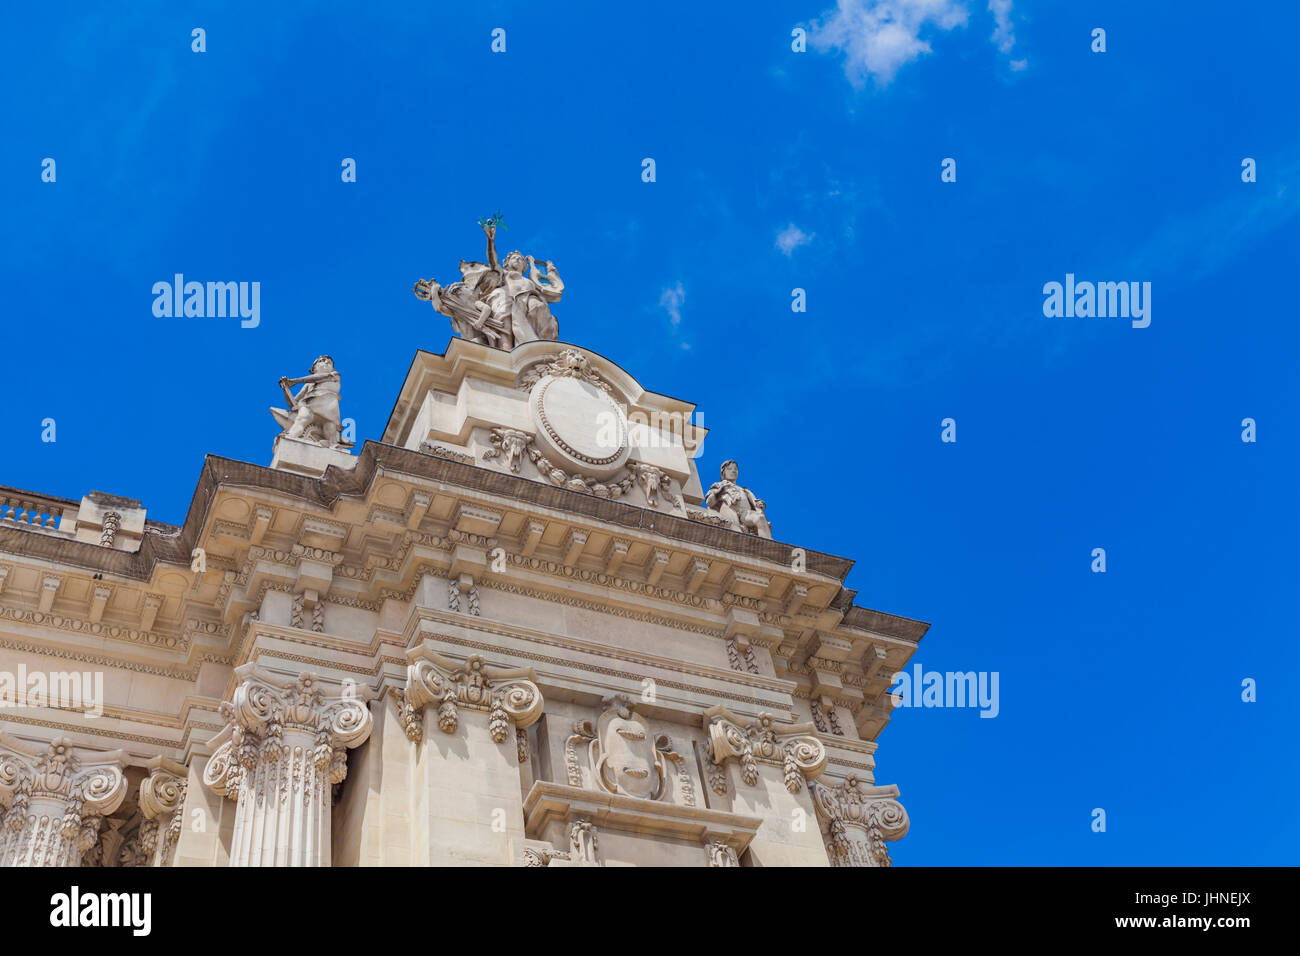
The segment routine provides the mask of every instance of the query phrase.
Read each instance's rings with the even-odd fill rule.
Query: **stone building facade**
[[[690,404],[648,391],[624,369],[590,350],[549,340],[526,341],[509,349],[455,337],[444,354],[417,352],[381,438],[353,448],[322,423],[337,419],[337,375],[331,362],[312,364],[311,399],[289,395],[270,467],[208,456],[183,525],[152,521],[140,501],[92,492],[76,502],[0,487],[0,866],[451,865],[888,866],[887,843],[908,831],[897,789],[874,782],[876,740],[889,719],[889,678],[906,664],[928,625],[856,605],[843,583],[851,561],[778,541],[779,514],[742,485],[733,462],[706,491],[694,457],[704,437]]]

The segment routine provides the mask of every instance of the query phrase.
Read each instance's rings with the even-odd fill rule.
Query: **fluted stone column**
[[[303,672],[295,681],[279,678],[250,663],[235,670],[240,682],[230,702],[222,704],[222,713],[229,723],[214,742],[218,747],[204,770],[203,783],[237,803],[230,853],[230,866],[329,866],[331,862],[331,786],[346,779],[346,749],[362,744],[370,734],[373,719],[365,702],[369,689],[329,695],[316,676]]]
[[[44,746],[30,747],[0,733],[0,859],[0,866],[15,867],[54,866],[82,866],[82,854],[96,843],[103,817],[119,808],[128,787],[123,772],[124,751],[93,751],[75,747],[63,736]]]
[[[899,793],[897,786],[867,786],[856,775],[851,775],[837,787],[811,784],[817,814],[827,833],[828,852],[833,866],[854,867],[892,866],[892,862],[885,844],[902,838],[910,826],[905,808],[897,800]]]
[[[147,866],[171,866],[180,833],[187,785],[187,769],[182,765],[162,757],[155,757],[146,765],[151,773],[140,783],[139,808],[144,818],[139,831],[139,845]]]

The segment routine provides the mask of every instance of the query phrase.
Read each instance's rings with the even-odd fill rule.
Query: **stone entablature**
[[[62,734],[67,767],[116,766],[125,802],[62,799],[64,826],[0,840],[14,862],[44,859],[112,865],[402,864],[601,865],[634,862],[691,865],[881,863],[881,842],[906,832],[873,777],[875,739],[889,719],[888,678],[906,663],[927,625],[857,606],[843,583],[852,562],[771,539],[765,505],[727,469],[707,496],[691,456],[705,430],[689,423],[677,445],[652,443],[637,418],[655,412],[690,416],[694,406],[645,391],[629,374],[591,351],[544,340],[506,351],[456,340],[443,356],[418,353],[382,442],[365,441],[356,455],[312,424],[277,439],[273,469],[209,456],[183,525],[148,522],[139,502],[94,493],[78,504],[0,489],[16,517],[0,513],[0,665],[103,671],[104,716],[92,722],[57,704],[2,711],[11,767],[33,767]],[[22,817],[18,770],[0,771],[1,828]],[[866,817],[845,797],[818,805],[819,788],[850,786],[870,796]],[[606,455],[586,424],[612,408],[615,450]],[[197,813],[212,824],[199,831],[181,824]],[[798,832],[788,824],[798,813],[815,822]]]

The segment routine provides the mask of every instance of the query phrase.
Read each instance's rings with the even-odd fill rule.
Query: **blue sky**
[[[892,849],[896,864],[1294,864],[1300,842],[1295,745],[1300,684],[1293,605],[1297,519],[1295,264],[1300,253],[1300,130],[1295,122],[1300,7],[1289,4],[1134,4],[896,0],[890,18],[871,0],[719,5],[659,4],[240,4],[20,5],[1,36],[0,236],[7,352],[0,391],[7,434],[0,483],[75,498],[92,489],[141,498],[156,520],[182,521],[205,453],[269,463],[280,375],[301,376],[322,350],[335,356],[358,439],[378,438],[415,349],[444,350],[448,323],[409,293],[417,277],[454,278],[457,259],[483,257],[477,218],[501,208],[508,224],[500,245],[555,260],[568,287],[556,310],[562,338],[612,357],[653,390],[697,402],[711,433],[700,464],[707,484],[724,458],[737,458],[783,541],[853,557],[858,603],[934,623],[914,660],[928,669],[999,672],[999,717],[958,709],[900,710],[881,738],[877,780],[900,784],[913,831]],[[179,272],[197,280],[261,282],[261,321],[154,318],[152,284]],[[1043,285],[1069,273],[1083,280],[1152,282],[1152,322],[1043,316]],[[808,52],[791,51],[793,27],[809,29]],[[342,158],[357,159],[357,183],[340,182]],[[940,421],[955,418],[958,442],[940,442]],[[791,289],[806,289],[807,313],[791,313]],[[944,157],[957,159],[957,182],[939,181]],[[1244,417],[1258,421],[1258,442],[1240,441]],[[1242,679],[1258,681],[1258,702],[1241,702]],[[1095,547],[1107,549],[1107,573],[1090,572]],[[57,442],[40,442],[43,418],[57,420]],[[206,29],[207,52],[191,52],[192,28]],[[490,52],[493,28],[506,29],[506,53]],[[1241,182],[1242,158],[1257,161],[1257,182]],[[41,182],[43,158],[56,159],[56,183]],[[1095,807],[1107,810],[1107,832],[1090,830]],[[1090,51],[1095,27],[1106,29],[1106,53]],[[655,159],[657,182],[641,181],[643,158]]]

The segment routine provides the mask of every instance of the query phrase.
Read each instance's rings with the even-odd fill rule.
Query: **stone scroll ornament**
[[[487,665],[483,657],[473,654],[463,663],[447,658],[424,645],[408,651],[407,683],[403,694],[402,719],[408,739],[418,743],[424,739],[426,708],[434,708],[439,729],[448,734],[454,733],[459,725],[461,708],[488,712],[489,731],[495,743],[504,743],[511,737],[511,729],[525,729],[540,719],[544,702],[531,668],[498,668]]]
[[[105,816],[118,809],[126,794],[127,784],[123,771],[124,751],[104,752],[75,748],[67,738],[60,737],[45,745],[29,746],[0,733],[0,867],[83,866],[83,855],[95,845]]]
[[[141,782],[138,801],[139,808],[144,819],[139,830],[139,848],[143,856],[143,866],[170,866],[179,839],[187,788],[186,767],[162,757],[155,757],[148,763],[149,775]]]
[[[822,773],[827,763],[827,754],[811,723],[778,725],[768,713],[759,714],[754,722],[745,722],[720,706],[705,711],[704,720],[708,733],[707,758],[721,768],[729,758],[738,760],[742,782],[751,787],[759,784],[759,762],[781,765],[785,788],[792,793],[798,793],[806,779],[810,781]],[[725,792],[725,777],[720,774],[711,775],[712,787],[720,794]]]
[[[899,792],[896,786],[875,787],[867,785],[855,775],[849,775],[841,785],[833,787],[816,783],[810,784],[816,813],[826,832],[832,866],[848,867],[885,867],[893,865],[886,847],[886,841],[896,841],[906,835],[910,825],[906,810],[897,799]]]
[[[450,318],[453,332],[466,340],[508,350],[526,342],[558,339],[558,324],[549,306],[559,301],[564,290],[564,284],[553,262],[547,260],[543,272],[532,257],[515,250],[498,261],[495,241],[497,230],[505,228],[500,212],[478,222],[487,239],[487,263],[461,260],[459,268],[462,279],[444,287],[434,279],[420,279],[412,289],[417,298],[430,302],[434,310]]]
[[[228,724],[213,742],[216,749],[203,771],[203,784],[237,803],[230,858],[231,866],[317,866],[330,864],[331,785],[342,783],[347,774],[346,750],[363,744],[372,730],[372,717],[366,702],[371,690],[346,684],[338,693],[327,691],[325,684],[314,674],[302,673],[295,680],[279,677],[250,662],[235,670],[239,682],[231,701],[222,703],[220,712]]]

